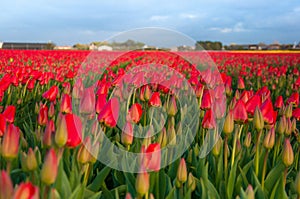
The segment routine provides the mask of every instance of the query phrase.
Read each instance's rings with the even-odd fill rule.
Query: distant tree
[[[78,43],[74,45],[73,44],[73,48],[75,48],[79,50],[88,50],[89,48],[90,47],[86,44],[82,44]]]
[[[217,41],[197,41],[196,46],[195,45],[196,50],[222,50],[223,45],[222,44],[221,42]]]
[[[46,46],[46,49],[49,50],[53,50],[56,45],[56,44],[52,42],[48,42]]]

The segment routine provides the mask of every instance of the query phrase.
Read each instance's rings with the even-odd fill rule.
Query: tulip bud
[[[258,131],[262,130],[264,126],[264,119],[261,111],[257,106],[254,113],[254,115],[253,122],[255,127]]]
[[[292,116],[293,105],[292,104],[288,104],[285,109],[284,112],[284,113],[287,118],[291,118]]]
[[[13,185],[11,180],[10,177],[6,171],[1,171],[0,176],[0,198],[3,199],[10,199],[13,193]]]
[[[167,133],[168,137],[167,135],[168,139],[168,145],[171,146],[175,146],[176,144],[176,134],[174,126],[173,126],[169,128],[168,129]]]
[[[273,128],[272,127],[266,135],[263,142],[264,147],[268,149],[272,149],[274,145],[275,141],[275,129]]]
[[[35,152],[31,149],[33,148],[29,148],[26,159],[26,166],[29,171],[34,171],[37,167],[38,166],[37,161],[35,154]]]
[[[164,126],[162,130],[159,134],[158,137],[157,142],[161,144],[160,145],[163,149],[167,144],[168,139],[167,135],[165,127]]]
[[[212,150],[213,155],[216,157],[219,155],[222,147],[222,138],[220,137],[215,144]]]
[[[223,132],[228,135],[229,134],[231,134],[233,132],[234,128],[234,122],[232,110],[231,112],[230,110],[226,117],[224,123]]]
[[[276,127],[277,127],[276,129],[279,134],[281,134],[285,133],[287,123],[285,115],[284,117],[283,115],[277,123]]]
[[[296,132],[296,120],[294,117],[291,123],[291,130],[292,132]]]
[[[188,176],[188,186],[193,192],[196,188],[196,183],[195,178],[192,174],[191,171]]]
[[[130,193],[128,191],[125,196],[125,199],[132,199],[132,197]]]
[[[13,159],[17,157],[18,153],[19,146],[20,132],[19,128],[17,127],[13,124],[9,124],[7,127],[6,132],[4,135],[4,136],[1,149],[1,153],[4,158],[9,159]]]
[[[58,160],[55,152],[54,149],[50,149],[47,154],[45,158],[43,166],[41,172],[41,179],[45,184],[50,185],[54,183],[56,179],[58,167]]]
[[[93,163],[95,163],[97,160],[98,155],[100,146],[99,142],[95,140],[91,148],[90,162]]]
[[[136,191],[142,198],[145,194],[147,194],[149,190],[149,174],[146,172],[142,172],[144,173],[138,173],[137,176],[135,185]]]
[[[58,192],[55,188],[52,188],[50,192],[50,195],[49,199],[60,199],[60,196]]]
[[[286,137],[284,144],[284,146],[282,156],[283,163],[284,163],[286,167],[288,167],[293,164],[294,159],[294,155],[292,147],[290,143],[290,140],[287,138]]]
[[[25,183],[21,183],[17,188],[14,195],[13,199],[28,199],[26,198],[35,199],[39,199],[39,191],[38,187],[34,186],[29,182]]]
[[[78,162],[82,164],[88,163],[90,161],[91,157],[91,155],[89,151],[91,148],[91,142],[90,137],[86,137],[78,152],[77,157]]]
[[[238,89],[242,89],[241,90],[245,89],[245,85],[244,80],[240,75],[238,78],[238,84],[237,82],[238,86],[237,85]]]
[[[286,128],[285,131],[285,135],[287,136],[291,135],[292,131],[292,123],[290,119],[291,118],[287,118]]]
[[[255,194],[253,189],[251,185],[248,185],[246,192],[247,199],[255,199]]]
[[[52,143],[52,135],[55,131],[55,125],[53,120],[49,120],[47,123],[44,133],[43,138],[43,145],[46,147],[50,147]]]
[[[132,144],[133,140],[133,128],[131,123],[130,122],[126,122],[126,125],[125,123],[124,128],[121,134],[121,142],[126,146],[128,146]]]
[[[67,127],[65,115],[60,115],[59,118],[57,129],[55,133],[55,140],[56,144],[60,147],[63,147],[66,143],[68,139],[68,136]]]
[[[175,96],[172,96],[169,102],[168,107],[168,114],[171,116],[175,116],[177,112],[177,108]]]
[[[181,184],[186,182],[187,180],[187,172],[186,163],[184,158],[181,158],[180,164],[179,164],[177,172],[177,179]]]
[[[248,132],[244,140],[244,146],[247,148],[249,148],[251,144],[251,134],[252,133]]]
[[[298,196],[300,196],[300,171],[299,171],[296,178],[295,185],[295,186]]]

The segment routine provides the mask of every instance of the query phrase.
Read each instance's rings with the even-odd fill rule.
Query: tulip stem
[[[240,125],[239,127],[239,131],[236,131],[234,136],[233,147],[231,162],[231,167],[233,167],[235,158],[236,145],[237,139],[241,138],[240,137],[241,131],[242,133],[243,125]]]
[[[283,181],[284,179],[283,183],[284,188],[286,186],[286,182],[288,170],[288,167],[286,167],[284,171],[284,176],[283,176],[284,178]]]
[[[85,165],[85,172],[84,176],[83,185],[86,186],[88,181],[89,175],[91,168],[90,163],[87,163],[87,165]]]
[[[280,138],[276,140],[275,151],[274,150],[273,161],[273,165],[275,165],[276,158],[278,155],[280,145],[282,138],[282,134],[280,134],[279,137]]]
[[[227,152],[228,144],[228,139],[227,135],[225,135],[224,146],[224,162],[225,178],[225,184],[227,184],[228,172],[227,173],[228,167],[228,150]]]
[[[12,161],[8,160],[7,161],[6,169],[8,174],[10,173],[11,169],[11,162]]]
[[[261,184],[263,191],[264,189],[264,185],[266,170],[267,162],[269,151],[270,150],[266,149],[266,154],[265,154],[263,167],[262,176]]]
[[[260,148],[260,139],[262,131],[261,129],[258,133],[256,142],[256,146],[255,151],[256,149],[255,154],[255,172],[256,176],[258,176],[259,168],[259,156],[260,150],[259,152]]]

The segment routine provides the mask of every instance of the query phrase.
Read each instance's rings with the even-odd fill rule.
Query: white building
[[[3,43],[4,42],[0,42],[0,49],[2,49]]]
[[[99,46],[97,50],[100,51],[111,51],[114,49],[110,46],[106,45],[103,45]]]

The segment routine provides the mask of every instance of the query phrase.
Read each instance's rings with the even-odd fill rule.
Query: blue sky
[[[96,41],[104,40],[120,32],[137,28],[150,27],[159,27],[171,29],[181,32],[196,40],[215,40],[220,41],[226,44],[235,43],[256,43],[261,42],[272,43],[277,40],[281,43],[292,43],[300,41],[300,0],[294,0],[215,0],[204,1],[200,0],[175,0],[171,1],[157,0],[118,0],[83,0],[1,0],[0,4],[1,8],[0,17],[0,41],[26,41],[39,42],[52,41],[59,45],[71,45],[78,42],[85,43]]]

